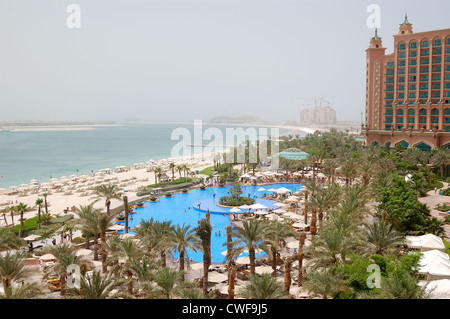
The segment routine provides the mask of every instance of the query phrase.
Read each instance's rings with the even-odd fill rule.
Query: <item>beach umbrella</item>
[[[242,211],[238,208],[236,207],[232,207],[234,208],[230,209],[230,212],[232,212],[236,213]]]
[[[78,256],[87,256],[94,252],[93,251],[89,249],[78,249],[77,251],[76,249],[75,255]]]
[[[244,209],[249,209],[252,207],[248,205],[241,205],[243,206],[239,206],[239,208]]]
[[[266,274],[270,274],[274,271],[273,270],[271,266],[257,266],[259,267],[255,267],[255,273],[260,274],[258,275]]]
[[[270,189],[268,189],[268,191],[275,192],[278,190],[272,188]]]
[[[275,213],[280,213],[280,214],[288,212],[285,210],[280,208],[280,209],[273,210],[272,212]]]
[[[248,257],[240,257],[236,259],[236,263],[239,264],[249,264],[250,262],[250,258]]]
[[[55,260],[56,258],[55,256],[49,253],[47,254],[46,254],[40,257],[39,259],[43,261],[48,261]]]
[[[257,215],[267,215],[268,213],[268,212],[261,210],[259,210],[254,213]]]
[[[40,238],[40,236],[32,234],[33,235],[30,235],[24,238],[24,240],[29,241],[33,241],[39,238]]]
[[[298,223],[294,223],[292,226],[295,228],[301,228],[303,229],[309,226],[307,224],[296,222]]]
[[[262,187],[257,190],[259,191],[265,191],[266,189]]]
[[[267,207],[259,203],[254,203],[256,204],[250,205],[250,208],[255,210],[260,209],[267,209]]]
[[[278,202],[276,203],[274,203],[273,206],[282,207],[289,206],[287,204]]]
[[[116,224],[112,226],[108,229],[110,230],[117,231],[117,230],[121,230],[125,229],[125,226],[118,224]]]
[[[209,282],[218,283],[223,282],[229,279],[227,275],[216,272],[213,272],[208,275],[208,280]]]

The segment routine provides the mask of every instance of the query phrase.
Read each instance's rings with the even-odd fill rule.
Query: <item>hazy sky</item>
[[[200,119],[207,120],[213,116],[224,114],[235,116],[244,112],[255,114],[269,121],[299,120],[300,109],[313,102],[312,96],[323,97],[337,111],[338,119],[359,120],[365,101],[365,51],[374,32],[365,25],[370,14],[366,10],[369,4],[378,4],[381,9],[381,28],[379,32],[388,53],[392,52],[393,38],[406,12],[415,32],[450,28],[450,0],[418,0],[372,1],[358,0],[336,1],[266,0],[0,0],[0,120],[105,120],[120,121],[127,118],[139,118],[144,121],[175,121]],[[81,29],[71,29],[66,26],[67,6],[73,2],[81,7]]]

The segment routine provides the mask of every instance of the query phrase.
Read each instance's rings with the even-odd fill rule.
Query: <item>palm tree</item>
[[[142,221],[138,226],[134,228],[134,231],[138,236],[142,242],[144,247],[147,249],[147,253],[151,254],[152,252],[156,252],[160,254],[161,266],[164,267],[166,266],[166,260],[167,254],[170,254],[170,249],[172,246],[170,239],[174,231],[174,227],[171,223],[171,221],[154,221],[153,218],[148,221]]]
[[[314,269],[309,273],[304,283],[304,286],[309,292],[322,297],[323,299],[327,299],[336,295],[340,292],[346,290],[345,282],[338,273],[334,274],[332,268],[329,269],[325,269],[321,271]]]
[[[298,259],[298,283],[297,281],[298,287],[301,287],[303,283],[303,268],[304,250],[304,246],[306,237],[306,233],[302,231],[301,231],[298,236],[299,240]]]
[[[361,293],[356,296],[360,299],[364,299],[368,298],[375,299],[426,299],[430,297],[430,295],[426,290],[426,286],[422,286],[418,285],[418,278],[415,276],[405,272],[394,271],[386,277],[382,277],[381,282],[381,286],[375,294]]]
[[[183,165],[177,165],[176,168],[177,172],[178,171],[180,179],[182,175],[180,174],[182,173],[184,168],[183,169]]]
[[[3,251],[17,249],[24,245],[25,241],[16,235],[11,229],[7,228],[0,228],[0,252]]]
[[[0,280],[2,285],[4,289],[11,288],[14,282],[19,282],[29,277],[30,273],[30,268],[24,267],[26,263],[26,255],[22,253],[12,253],[8,252],[4,255],[0,256]]]
[[[179,251],[179,270],[181,273],[181,280],[184,281],[184,277],[185,261],[188,258],[187,251],[193,250],[195,253],[200,247],[200,242],[195,234],[195,230],[189,225],[185,225],[185,223],[181,226],[177,224],[169,238],[169,241],[172,245],[172,251]]]
[[[196,234],[201,241],[203,256],[203,295],[207,296],[208,292],[207,288],[208,280],[209,267],[211,264],[211,238],[212,226],[210,222],[210,214],[211,213],[207,212],[205,218],[198,221],[198,225],[196,229]]]
[[[97,261],[98,259],[98,242],[99,230],[98,219],[101,213],[101,209],[95,209],[92,204],[85,206],[81,205],[75,209],[75,213],[78,217],[77,219],[73,219],[73,223],[81,228],[82,231],[84,231],[86,239],[86,249],[89,249],[90,234],[93,234],[94,238],[94,260]]]
[[[98,230],[100,234],[101,247],[102,255],[102,271],[103,273],[107,271],[106,258],[107,258],[106,243],[106,233],[111,226],[113,225],[113,221],[117,214],[113,214],[111,215],[103,213],[98,214]]]
[[[43,199],[39,198],[38,198],[35,203],[38,207],[38,229],[41,229],[41,210],[42,206],[44,203]]]
[[[40,286],[37,282],[34,282],[30,284],[29,283],[25,283],[21,285],[16,286],[12,286],[4,289],[4,293],[0,294],[0,299],[34,299],[40,296],[44,293]]]
[[[75,253],[76,248],[65,241],[62,245],[50,246],[46,248],[47,252],[55,256],[56,261],[54,265],[51,267],[54,272],[58,274],[60,279],[61,295],[65,294],[66,288],[66,284],[67,270],[69,266],[73,265],[77,265],[84,268],[91,268],[93,263],[81,256],[77,256]]]
[[[327,173],[331,175],[331,181],[333,184],[335,180],[336,170],[339,166],[339,164],[337,160],[333,158],[328,158],[330,159],[325,159],[323,163],[323,170]]]
[[[346,186],[353,183],[352,182],[355,177],[356,178],[358,172],[356,160],[351,158],[346,160],[342,163],[340,173],[345,179]]]
[[[48,211],[48,204],[47,199],[48,193],[43,193],[42,196],[44,197],[45,211],[48,215],[49,212]]]
[[[154,170],[155,177],[155,181],[156,185],[158,182],[158,178],[159,180],[162,173],[163,170],[161,169],[163,168],[157,167]]]
[[[103,185],[96,186],[93,191],[93,193],[95,196],[96,200],[94,203],[99,200],[104,199],[107,212],[107,215],[110,215],[110,210],[111,200],[116,199],[121,199],[121,192],[118,186],[111,184],[105,185],[107,184],[101,184]]]
[[[266,238],[270,243],[271,252],[272,266],[273,271],[272,276],[276,276],[277,257],[278,251],[281,247],[280,248],[280,243],[285,243],[285,239],[295,234],[291,226],[285,223],[282,223],[277,220],[273,220],[267,227],[269,227],[268,233]]]
[[[123,298],[132,297],[122,292],[112,294],[112,291],[117,288],[124,283],[125,279],[117,279],[112,277],[108,274],[102,275],[100,271],[93,271],[91,275],[83,276],[80,279],[80,288],[78,289],[73,288],[69,290],[70,294],[83,299],[104,299],[121,297]]]
[[[20,212],[20,223],[18,236],[21,237],[22,235],[23,223],[24,221],[23,216],[24,212],[28,212],[32,209],[25,204],[21,202],[16,206],[16,211]]]
[[[441,179],[442,178],[444,178],[445,172],[446,167],[450,164],[450,152],[446,149],[440,149],[435,153],[434,153],[431,159],[431,163],[435,166],[440,168]]]
[[[175,172],[176,166],[172,161],[169,165],[169,168],[172,172],[172,180],[174,183],[175,179]]]
[[[368,252],[374,254],[383,255],[392,251],[396,249],[400,245],[404,244],[404,237],[400,233],[393,229],[391,224],[383,221],[376,221],[372,224],[367,226],[365,233],[367,242],[367,246]]]
[[[128,293],[133,296],[133,270],[135,266],[136,261],[141,260],[143,256],[143,251],[141,247],[139,242],[135,242],[134,240],[130,239],[120,240],[119,248],[119,252],[118,256],[121,260],[121,270],[122,275],[127,277],[128,289]]]
[[[282,284],[274,277],[269,274],[262,274],[260,277],[253,274],[250,277],[250,283],[246,285],[241,289],[240,293],[240,297],[247,299],[282,299],[286,298]]]
[[[268,235],[271,230],[267,227],[265,222],[258,220],[252,220],[248,221],[243,221],[242,227],[235,227],[233,230],[233,235],[236,239],[236,242],[234,244],[234,248],[239,255],[246,247],[249,253],[250,267],[250,272],[253,276],[255,273],[255,252],[258,248],[267,252],[269,251]]]
[[[175,289],[175,286],[177,282],[183,275],[179,272],[174,269],[167,267],[163,267],[154,272],[152,276],[153,281],[157,284],[157,287],[161,294],[162,294],[163,298],[168,299],[172,296]]]

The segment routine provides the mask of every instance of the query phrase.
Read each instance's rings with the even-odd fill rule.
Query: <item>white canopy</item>
[[[126,227],[125,226],[118,224],[116,224],[114,225],[110,227],[109,226],[109,230],[122,230]]]
[[[227,275],[216,272],[212,272],[208,274],[208,280],[209,282],[218,283],[223,282],[229,279]]]
[[[33,241],[39,238],[40,238],[40,236],[32,234],[33,235],[30,235],[24,238],[24,240],[29,241]]]
[[[431,293],[430,297],[433,299],[450,299],[450,279],[440,279],[442,280],[437,280],[426,282],[428,281],[423,281],[419,282],[420,287],[421,286],[425,286],[426,291]]]
[[[241,264],[249,264],[250,262],[250,261],[249,257],[240,257],[236,259],[236,263]]]
[[[406,236],[406,238],[407,246],[411,248],[416,248],[424,251],[429,250],[437,249],[440,250],[445,250],[445,246],[441,238],[432,234],[425,234],[427,235],[417,236]]]
[[[261,204],[257,203],[254,204],[249,206],[251,207],[249,208],[255,209],[253,210],[260,209],[267,209],[267,207]]]
[[[237,207],[233,207],[234,208],[230,209],[230,212],[239,212],[242,211],[238,208]]]
[[[262,187],[257,190],[259,191],[265,191],[266,189]]]

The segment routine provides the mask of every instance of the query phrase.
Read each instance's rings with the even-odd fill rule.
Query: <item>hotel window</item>
[[[385,130],[387,131],[391,130],[392,125],[385,125]]]
[[[398,93],[398,98],[400,99],[404,99],[405,98],[405,94],[403,93]]]
[[[387,78],[386,80],[386,84],[387,82],[389,84],[394,83],[394,78]]]
[[[416,84],[410,84],[409,89],[409,90],[414,91],[416,90]]]
[[[419,115],[427,115],[427,110],[425,109],[420,109],[419,111]]]
[[[432,88],[433,89],[440,89],[440,83],[433,83]]]
[[[410,45],[411,50],[412,49],[416,49],[417,47],[417,42],[411,42]]]
[[[434,42],[434,46],[441,46],[442,43],[440,39],[436,39]]]
[[[449,63],[450,61],[450,56],[447,56],[446,59],[446,63]],[[449,49],[450,49],[450,48],[449,47]]]
[[[450,132],[450,126],[445,126],[444,128],[444,132]]]
[[[416,59],[411,59],[410,61],[410,65],[417,65],[417,63]]]
[[[388,94],[386,94],[386,98],[384,99],[389,99],[387,100],[392,99],[394,98],[392,97],[394,97],[392,93]]]
[[[433,72],[441,72],[441,66],[439,65],[437,66],[435,66],[432,68]]]
[[[431,111],[431,115],[435,116],[439,115],[439,110],[437,108],[433,108]]]
[[[428,65],[429,63],[429,58],[423,58],[421,62],[422,65]]]
[[[386,90],[384,91],[389,92],[393,92],[394,90],[394,86],[392,85],[388,85],[387,87],[386,85]]]
[[[404,85],[399,85],[398,88],[399,91],[404,91],[405,87]]]
[[[421,82],[428,82],[429,78],[428,75],[422,75],[420,79]]]
[[[447,72],[450,71],[450,65],[446,65],[445,71]]]
[[[392,117],[386,117],[384,122],[387,123],[392,123]]]
[[[421,46],[422,48],[426,48],[429,47],[429,41],[423,41]]]
[[[431,119],[431,123],[436,124],[434,123],[438,123],[439,120],[438,117],[434,117]]]
[[[399,58],[405,58],[405,52],[399,52]]]
[[[416,74],[417,68],[416,67],[412,67],[412,69],[411,67],[409,73],[412,74]]]
[[[429,71],[429,67],[422,67],[421,69],[421,73],[428,73]]]
[[[410,53],[410,57],[417,57],[417,51],[411,51]]]
[[[416,76],[410,76],[409,79],[410,82],[416,82]]]
[[[446,74],[445,80],[450,80],[450,74]]]
[[[450,45],[450,38],[447,38],[446,44],[449,45]]]
[[[397,117],[397,123],[403,123],[403,117]]]
[[[439,90],[441,87],[441,83],[432,83],[434,84],[430,87],[434,90]]]
[[[440,96],[440,92],[433,92],[432,95],[433,98],[439,98]]]
[[[421,84],[420,86],[420,90],[427,90],[428,88],[428,84]]]
[[[405,50],[406,49],[406,45],[403,43],[399,45],[399,50]]]
[[[385,107],[392,107],[392,102],[386,102]]]
[[[450,47],[447,47],[446,52],[448,54],[450,54]]]
[[[433,50],[433,55],[441,55],[442,53],[442,49],[441,48],[437,48]]]
[[[399,66],[405,66],[406,64],[405,60],[400,60],[399,62]]]
[[[404,83],[405,82],[405,78],[403,75],[402,77],[398,77],[398,82],[400,83]]]
[[[386,115],[393,115],[393,110],[391,109],[386,109],[385,114]]]
[[[421,92],[420,94],[420,98],[428,98],[428,92]]]
[[[409,92],[409,98],[412,99],[416,99],[416,93],[415,92],[411,92],[410,94]]]
[[[429,56],[429,49],[424,49],[423,51],[422,49],[421,56]]]
[[[445,89],[450,89],[450,82],[446,82],[445,85]]]
[[[446,108],[444,111],[444,115],[450,115],[450,108]]]
[[[387,76],[392,75],[394,75],[394,70],[393,69],[391,70],[387,70],[386,74]]]
[[[399,68],[398,70],[398,74],[403,75],[405,74],[405,68]]]
[[[409,109],[408,111],[408,115],[415,115],[415,110],[413,109]]]
[[[432,81],[440,81],[441,79],[441,75],[440,74],[436,74],[432,76]]]
[[[393,62],[388,62],[387,64],[387,68],[394,68],[395,63]]]
[[[398,125],[397,128],[400,132],[401,131],[403,127],[403,125]]]

